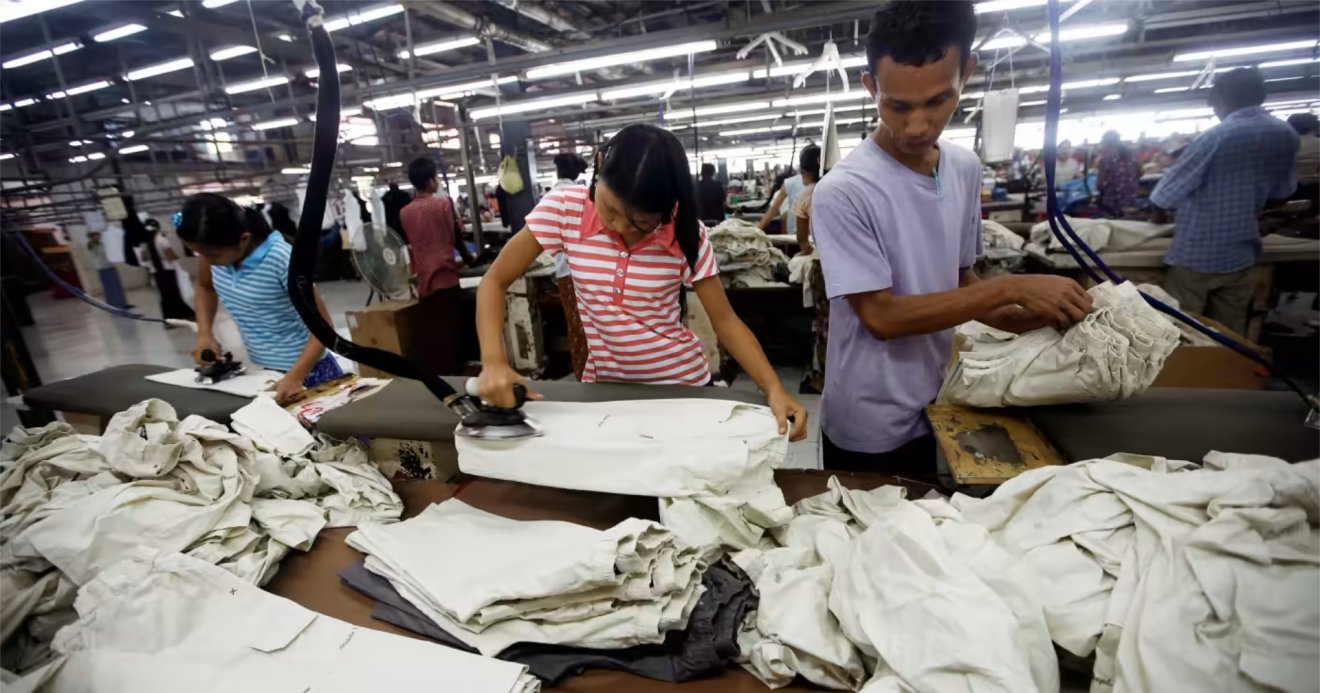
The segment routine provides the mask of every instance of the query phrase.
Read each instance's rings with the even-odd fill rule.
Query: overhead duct
[[[419,13],[451,24],[480,36],[487,36],[494,40],[513,46],[530,53],[553,51],[556,47],[538,39],[491,23],[484,18],[448,3],[436,3],[420,1],[407,2],[409,8]]]
[[[489,0],[531,20],[546,26],[559,33],[566,34],[571,34],[578,38],[584,38],[588,35],[583,30],[564,19],[540,6],[521,0]]]

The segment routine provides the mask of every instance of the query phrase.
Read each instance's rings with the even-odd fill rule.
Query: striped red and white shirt
[[[676,241],[672,223],[664,225],[629,249],[617,234],[605,228],[589,198],[586,185],[563,185],[546,194],[525,221],[542,248],[552,255],[565,254],[576,293],[578,310],[589,349],[582,381],[612,380],[666,384],[706,385],[711,376],[698,338],[680,322],[678,287],[718,275],[717,264],[704,227],[700,228],[699,254],[695,272],[689,267]]]

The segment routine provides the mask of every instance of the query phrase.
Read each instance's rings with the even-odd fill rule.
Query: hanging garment
[[[95,690],[102,693],[168,691],[361,691],[380,686],[382,680],[443,682],[446,688],[475,693],[532,693],[540,687],[521,665],[484,658],[408,638],[355,626],[314,612],[252,586],[207,563],[182,555],[141,552],[102,571],[80,591],[76,604],[80,620],[61,631],[53,646],[60,656],[15,685],[12,690],[40,690],[55,693]]]
[[[1081,239],[1094,250],[1120,251],[1133,248],[1153,239],[1169,237],[1173,234],[1173,224],[1155,224],[1136,220],[1092,219],[1066,217],[1067,222],[1077,235]],[[1030,232],[1030,243],[1046,246],[1049,252],[1066,252],[1062,242],[1053,233],[1048,221],[1033,225]]]
[[[757,599],[752,583],[735,565],[721,563],[711,567],[703,577],[704,593],[695,606],[685,630],[669,632],[663,644],[610,650],[523,643],[514,644],[497,655],[500,659],[526,665],[531,673],[548,685],[557,685],[567,678],[595,669],[624,671],[655,680],[678,683],[718,674],[738,655],[737,631],[749,611],[754,609]],[[438,626],[394,590],[390,582],[359,564],[340,572],[341,581],[353,589],[377,601],[372,616],[450,647],[465,651],[477,652]]]
[[[1146,391],[1157,377],[1166,358],[1178,344],[1178,330],[1146,303],[1132,284],[1127,282],[1119,285],[1101,284],[1089,290],[1094,300],[1094,311],[1062,334],[1050,327],[1015,335],[974,324],[960,328],[961,344],[936,401],[979,407],[1026,406],[1121,399]]]
[[[683,629],[702,591],[701,576],[706,568],[694,549],[677,544],[672,533],[655,523],[631,518],[604,532],[564,522],[521,522],[495,516],[454,499],[434,505],[408,521],[394,525],[366,524],[347,538],[348,545],[367,554],[366,568],[389,579],[399,593],[446,631],[490,657],[519,641],[608,649],[663,642],[666,632]],[[456,564],[433,551],[438,544],[446,547],[445,555],[481,555],[483,560]],[[538,566],[534,572],[523,569],[529,563]]]

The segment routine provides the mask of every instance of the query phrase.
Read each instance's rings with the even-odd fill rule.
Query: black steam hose
[[[290,299],[312,335],[333,352],[358,363],[375,368],[395,376],[421,381],[441,402],[458,393],[449,384],[412,361],[392,352],[361,346],[341,337],[322,317],[316,299],[313,280],[322,223],[337,149],[340,118],[340,81],[332,42],[323,24],[323,10],[315,0],[307,0],[305,4],[295,1],[301,9],[303,19],[309,31],[315,60],[320,71],[313,142],[313,151],[306,193],[290,258],[288,288]]]

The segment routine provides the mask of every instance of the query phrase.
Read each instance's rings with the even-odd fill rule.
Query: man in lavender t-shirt
[[[1090,296],[1074,281],[1054,276],[1010,275],[981,281],[971,268],[981,249],[980,201],[981,165],[975,153],[938,141],[978,60],[970,50],[977,24],[971,2],[891,2],[876,12],[867,40],[868,66],[861,83],[874,98],[881,122],[875,133],[819,181],[814,195],[812,225],[820,255],[831,312],[822,417],[825,468],[879,471],[931,477],[935,468],[934,444],[922,411],[938,392],[951,351],[953,327],[975,319],[1015,333],[1048,325],[1063,328],[1082,318],[1091,308]]]

